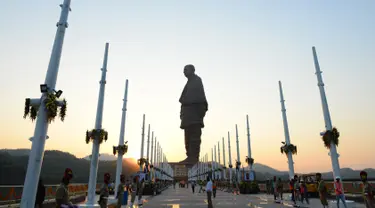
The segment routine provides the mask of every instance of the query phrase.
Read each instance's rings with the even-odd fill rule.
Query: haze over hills
[[[47,184],[58,184],[66,167],[73,169],[74,177],[72,183],[88,183],[90,163],[89,157],[79,158],[69,153],[53,150],[47,150],[45,152],[41,175],[46,185]],[[24,181],[30,149],[2,149],[0,152],[0,168],[1,172],[0,177],[0,185],[22,185]],[[254,163],[254,169],[256,172],[256,179],[259,181],[263,181],[276,176],[286,180],[288,179],[288,172],[284,171],[280,171],[259,163]],[[116,168],[116,156],[105,153],[101,155],[98,170],[98,182],[102,182],[104,173],[109,172],[114,179]],[[135,159],[131,158],[123,158],[123,174],[129,176],[137,172],[139,169]],[[359,174],[360,170],[354,170],[350,168],[345,168],[341,169],[342,179],[359,179]],[[375,169],[366,169],[369,175],[369,178],[375,178]],[[332,179],[332,172],[327,172],[322,174],[326,180]]]
[[[107,153],[101,153],[99,156],[99,161],[113,161],[117,160],[117,156],[112,155]],[[83,159],[90,160],[90,156],[92,155],[88,155],[88,156],[81,158]]]

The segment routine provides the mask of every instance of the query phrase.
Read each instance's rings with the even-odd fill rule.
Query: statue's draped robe
[[[189,159],[193,159],[194,163],[199,157],[201,138],[201,130],[204,126],[203,119],[208,109],[208,106],[203,85],[202,81],[200,77],[195,74],[189,77],[179,100],[181,104],[181,110],[180,114],[181,122],[180,128],[185,130],[185,143],[186,153]]]

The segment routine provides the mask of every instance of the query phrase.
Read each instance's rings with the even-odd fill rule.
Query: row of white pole
[[[315,47],[312,47],[314,63],[316,71],[322,106],[325,124],[326,131],[332,131],[332,126],[331,119],[326,96],[320,68],[317,56]],[[196,180],[198,179],[197,175],[200,176],[199,179],[202,179],[202,173],[207,175],[209,170],[208,169],[209,164],[205,157],[190,169],[188,175],[189,179]],[[285,103],[281,81],[279,81],[279,85],[281,108],[284,128],[285,140],[286,145],[291,145],[290,139],[288,123],[286,113]],[[338,157],[340,156],[338,155],[336,145],[332,142],[330,146],[330,153],[328,154],[331,158],[332,167],[333,171],[333,178],[340,177],[340,167]],[[219,160],[217,164],[216,155],[216,144],[211,150],[212,154],[211,165],[211,170],[214,178],[218,178],[221,179],[221,174],[217,175],[217,173],[215,170],[221,166],[220,159],[220,148],[218,143],[217,147]],[[290,179],[294,177],[294,164],[293,159],[292,152],[287,152],[288,161],[289,177]],[[251,153],[250,132],[248,116],[246,114],[247,126],[248,150],[248,158],[251,159]],[[239,140],[238,135],[238,129],[236,124],[236,133],[237,155],[237,161],[235,162],[240,162]],[[232,166],[231,154],[230,139],[230,134],[228,131],[228,138],[229,166]],[[225,166],[225,158],[224,137],[223,139],[223,154],[224,168]],[[232,169],[229,167],[230,179],[232,179]],[[238,182],[240,179],[240,173],[238,170],[237,175]],[[252,170],[252,165],[249,165],[250,173]],[[223,176],[226,180],[226,172],[225,170]],[[199,165],[203,162],[203,166]],[[233,180],[228,180],[231,182]]]
[[[144,164],[140,163],[139,165],[140,171],[144,171],[144,167],[145,168],[149,170],[150,179],[152,180],[156,179],[163,180],[173,180],[173,170],[171,166],[168,162],[167,158],[161,146],[157,140],[156,136],[155,138],[155,142],[153,142],[154,140],[154,133],[152,130],[152,137],[150,133],[151,129],[150,128],[150,124],[148,125],[147,148],[146,156],[145,158],[144,151],[144,141],[145,137],[144,133],[145,129],[145,115],[143,115],[143,119],[141,145],[141,150],[140,159],[144,158],[148,161]],[[151,153],[150,152],[150,135],[151,137]],[[151,164],[152,166],[154,168],[151,168]]]

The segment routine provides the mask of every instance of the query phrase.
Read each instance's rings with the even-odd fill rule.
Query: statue
[[[184,88],[179,101],[181,104],[181,108],[180,115],[181,123],[180,128],[184,129],[185,137],[185,146],[187,158],[179,163],[183,164],[188,165],[193,165],[198,162],[199,159],[202,129],[204,126],[203,119],[208,109],[208,104],[207,102],[203,85],[201,78],[195,74],[195,67],[192,65],[186,65],[184,68],[184,74],[188,80]]]

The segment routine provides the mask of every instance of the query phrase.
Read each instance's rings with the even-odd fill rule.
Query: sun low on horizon
[[[64,121],[56,119],[49,124],[45,150],[59,150],[82,158],[92,154],[92,142],[85,142],[85,133],[95,128],[99,91],[105,48],[105,44],[109,43],[104,101],[101,127],[108,133],[108,139],[101,143],[99,153],[112,154],[112,150],[119,142],[125,86],[125,79],[129,81],[124,139],[128,144],[128,151],[123,157],[137,159],[147,156],[147,148],[150,156],[156,140],[169,162],[179,162],[186,158],[184,131],[181,127],[179,99],[187,80],[183,72],[186,64],[195,65],[195,72],[202,80],[208,104],[200,146],[200,158],[206,156],[211,162],[213,148],[220,146],[221,164],[229,162],[228,147],[230,141],[232,164],[237,158],[237,150],[243,165],[248,154],[248,138],[246,114],[249,118],[251,156],[255,161],[283,171],[288,169],[287,157],[279,151],[285,136],[279,85],[281,80],[286,110],[286,115],[291,143],[297,146],[298,151],[293,157],[296,172],[331,171],[332,167],[329,149],[325,146],[321,135],[326,129],[312,49],[315,45],[322,75],[332,124],[340,133],[337,149],[341,168],[348,167],[355,169],[375,168],[374,133],[375,114],[374,107],[375,75],[373,57],[375,27],[367,27],[375,17],[373,10],[375,2],[304,2],[293,0],[291,4],[241,1],[234,2],[218,1],[169,2],[165,7],[156,2],[147,3],[124,1],[105,2],[73,1],[71,6],[73,11],[69,15],[55,91],[61,90],[61,97],[67,100],[66,115]],[[23,117],[26,98],[39,98],[41,94],[40,84],[44,83],[56,30],[60,1],[36,2],[21,2],[5,1],[0,9],[1,28],[0,41],[4,45],[0,50],[0,69],[4,77],[0,85],[0,94],[3,98],[0,110],[0,123],[3,135],[0,139],[0,149],[32,148],[30,138],[34,133],[36,122]],[[26,18],[39,24],[24,24]],[[142,142],[145,147],[141,156],[141,147]],[[142,130],[143,116],[146,124]]]

